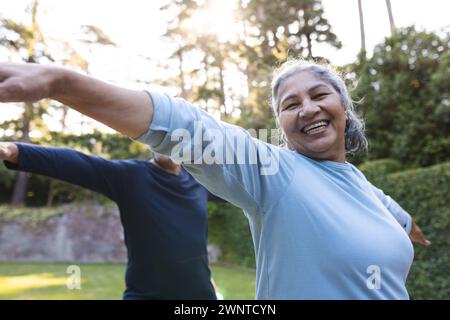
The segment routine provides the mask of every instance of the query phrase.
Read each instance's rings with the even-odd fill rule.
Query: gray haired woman
[[[212,192],[243,209],[249,221],[255,248],[257,271],[256,296],[260,299],[409,299],[405,283],[413,258],[413,248],[410,240],[430,245],[409,215],[392,199],[370,183],[357,168],[345,160],[346,153],[354,153],[367,147],[362,122],[355,113],[347,91],[341,79],[327,68],[310,62],[290,61],[281,67],[273,82],[273,105],[287,148],[278,147],[255,139],[244,129],[220,121],[183,100],[153,91],[145,92],[124,89],[60,68],[29,65],[0,64],[0,101],[26,101],[49,97],[60,101],[150,146],[154,151],[173,156],[183,153],[184,166],[198,180]]]

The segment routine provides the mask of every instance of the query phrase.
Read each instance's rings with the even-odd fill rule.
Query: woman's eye
[[[314,99],[318,100],[316,99],[321,99],[328,95],[328,93],[321,93],[316,95],[315,94]]]
[[[295,108],[295,107],[299,105],[295,103],[293,104],[291,104],[285,107],[284,110],[291,110]]]

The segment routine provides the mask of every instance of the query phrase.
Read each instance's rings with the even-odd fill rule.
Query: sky
[[[128,87],[140,88],[148,85],[143,83],[136,83],[135,79],[153,80],[159,73],[155,61],[164,64],[171,49],[170,44],[162,40],[166,17],[158,8],[168,0],[40,0],[38,22],[47,37],[69,41],[76,38],[80,25],[97,25],[120,47],[116,50],[95,48],[90,51],[91,74],[104,80]],[[338,50],[324,46],[315,48],[314,54],[326,56],[337,66],[354,61],[360,47],[360,38],[357,0],[322,0],[326,17],[344,46]],[[391,0],[394,20],[397,27],[403,27],[414,24],[418,27],[432,32],[449,26],[450,0]],[[385,0],[362,0],[364,14],[367,52],[370,52],[374,46],[391,34]],[[31,0],[1,0],[0,15],[19,21],[27,22],[30,15],[24,12]],[[210,20],[219,23],[218,30],[230,28],[228,15],[224,14],[230,7],[231,0],[217,0],[217,10],[208,16]],[[2,108],[0,120],[19,116],[20,108]],[[79,117],[74,111],[71,118],[73,127],[79,126]],[[0,52],[0,60],[8,59],[4,52]]]
[[[360,46],[360,39],[359,20],[357,0],[321,0],[324,6],[325,14],[338,37],[343,42],[343,48],[339,50],[332,50],[333,54],[329,56],[333,63],[340,65],[354,61],[359,50]],[[450,1],[446,0],[390,0],[396,27],[405,27],[414,24],[420,29],[424,29],[431,32],[450,26],[450,20],[449,16],[450,8]],[[383,41],[385,37],[390,35],[390,27],[385,0],[362,0],[362,5],[364,13],[364,18],[367,52],[370,53],[374,46]]]

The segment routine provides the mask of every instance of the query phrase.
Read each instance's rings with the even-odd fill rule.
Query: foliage
[[[449,274],[450,258],[450,238],[449,234],[450,226],[450,161],[442,164],[420,169],[416,169],[390,174],[379,180],[377,184],[385,193],[391,195],[403,208],[409,212],[423,231],[426,237],[432,242],[432,246],[428,248],[415,244],[415,259],[407,281],[407,287],[413,299],[450,299],[450,278]]]
[[[220,260],[223,262],[248,267],[255,267],[255,259],[251,236],[247,220],[242,210],[228,203],[210,203],[208,207],[209,217],[209,242],[218,245],[221,251]]]
[[[235,16],[237,30],[230,30],[230,38],[223,40],[207,25],[201,28],[196,24],[214,2],[210,1],[175,0],[162,8],[173,16],[168,23],[168,30],[165,36],[176,46],[171,58],[179,66],[175,81],[182,97],[219,116],[224,120],[236,123],[246,128],[260,129],[265,128],[274,128],[275,123],[269,103],[271,74],[273,67],[286,60],[289,55],[313,58],[313,47],[321,42],[340,49],[341,45],[325,16],[321,1],[316,0],[250,1],[238,1]],[[238,75],[246,82],[249,96],[233,92],[233,83]],[[190,61],[197,60],[196,68],[185,67],[189,57]],[[237,73],[235,77],[225,77],[229,71]],[[207,19],[203,19],[205,24]]]
[[[14,184],[15,178],[15,172],[7,169],[3,164],[1,160],[0,163],[0,178],[1,176],[0,183],[0,202],[8,202],[10,199],[11,195],[10,193]]]
[[[249,92],[248,98],[240,100],[241,114],[236,123],[246,128],[262,129],[275,128],[275,119],[270,104],[270,84],[273,68],[285,61],[289,57],[297,57],[320,58],[313,55],[313,47],[319,43],[326,43],[330,46],[340,48],[341,44],[337,37],[332,31],[332,27],[324,16],[324,11],[321,1],[311,0],[293,1],[289,0],[275,1],[266,0],[262,1],[251,0],[246,4],[241,0],[239,9],[241,13],[246,32],[239,48],[239,54],[245,65],[244,73],[247,78],[247,84]]]
[[[38,145],[47,146],[64,147],[68,147],[87,154],[99,156],[109,159],[137,159],[146,160],[151,158],[151,154],[147,146],[137,142],[118,134],[108,134],[95,131],[94,133],[80,136],[72,135],[67,135],[56,132],[52,132],[47,136],[32,142]],[[27,198],[27,205],[34,206],[54,205],[78,201],[93,201],[105,204],[112,203],[109,199],[101,195],[91,191],[68,183],[42,176],[29,174],[30,177],[28,185]],[[12,195],[14,180],[17,172],[6,169],[4,165],[0,163],[0,172],[1,176],[0,185],[0,201],[4,203],[9,201]]]
[[[0,227],[3,223],[12,222],[17,222],[29,227],[35,227],[41,224],[46,222],[51,217],[63,214],[63,207],[55,208],[47,208],[43,207],[35,208],[18,208],[7,206],[0,206]]]
[[[436,34],[416,31],[414,27],[409,27],[398,31],[375,48],[373,55],[369,60],[354,64],[352,69],[360,79],[353,95],[357,100],[362,99],[358,109],[362,111],[365,121],[369,139],[369,159],[391,158],[399,161],[403,164],[409,166],[426,166],[450,160],[450,104],[449,100],[450,78],[447,73],[450,67],[449,32],[440,36]]]
[[[402,167],[401,163],[396,160],[390,159],[376,159],[378,160],[366,161],[357,167],[363,172],[363,173],[367,179],[373,183],[375,183],[380,179],[381,179],[388,174],[404,170]]]
[[[324,16],[324,11],[321,1],[315,0],[283,0],[279,1],[263,0],[250,0],[247,5],[242,7],[244,13],[244,17],[255,32],[250,35],[262,40],[261,47],[271,50],[274,57],[285,55],[288,51],[297,56],[304,56],[310,58],[314,57],[312,50],[313,43],[327,43],[337,48],[342,46],[337,37],[332,31],[332,27]],[[275,59],[270,65],[281,59]]]

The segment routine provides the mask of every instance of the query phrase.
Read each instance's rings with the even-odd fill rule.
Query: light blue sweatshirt
[[[202,184],[212,192],[241,208],[248,219],[254,244],[257,270],[256,299],[409,299],[405,283],[414,255],[412,244],[408,236],[411,228],[411,217],[394,200],[372,185],[356,167],[349,163],[314,160],[294,151],[274,146],[255,139],[244,129],[220,121],[183,100],[155,92],[151,92],[154,109],[153,120],[148,131],[137,140],[149,145],[154,151],[173,156],[174,147],[180,146],[179,129],[186,129],[193,137],[195,131],[216,139],[211,142],[205,142],[195,138],[183,141],[191,147],[190,161],[184,162],[185,168]],[[195,148],[201,151],[231,154],[236,161],[240,152],[244,151],[248,161],[242,164],[206,164]],[[249,156],[257,151],[257,162],[250,162]],[[214,135],[214,131],[222,133],[223,139]],[[244,146],[235,144],[236,139],[244,142]]]

